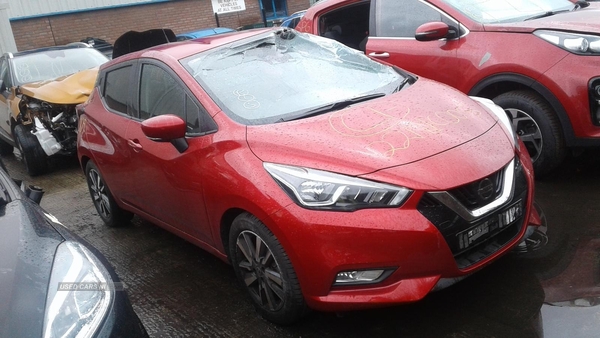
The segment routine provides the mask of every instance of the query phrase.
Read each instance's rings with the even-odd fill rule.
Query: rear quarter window
[[[132,66],[126,66],[114,70],[108,71],[105,76],[103,95],[104,101],[107,107],[114,111],[125,114],[127,114],[127,99],[129,95],[130,85],[129,81],[131,72]]]

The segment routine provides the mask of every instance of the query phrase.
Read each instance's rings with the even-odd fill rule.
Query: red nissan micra
[[[88,102],[79,107],[78,153],[97,212],[109,226],[124,224],[135,214],[181,236],[232,264],[237,276],[263,317],[277,323],[291,323],[310,309],[337,311],[413,302],[472,273],[498,258],[523,240],[535,215],[532,210],[533,190],[532,164],[521,143],[514,135],[504,111],[489,100],[467,96],[447,86],[371,60],[363,54],[332,40],[283,29],[228,34],[164,45],[124,55],[102,66],[95,88]]]

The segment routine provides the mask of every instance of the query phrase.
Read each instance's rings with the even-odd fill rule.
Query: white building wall
[[[156,2],[164,2],[169,0],[7,0],[9,4],[8,14],[10,19],[14,19],[34,17],[42,15],[53,14],[57,14],[104,8],[118,7],[122,6]]]

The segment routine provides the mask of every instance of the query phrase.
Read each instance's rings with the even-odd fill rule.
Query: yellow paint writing
[[[406,107],[404,113],[394,109],[393,115],[371,108],[366,112],[366,116],[358,116],[351,110],[345,109],[332,114],[329,119],[329,123],[333,130],[346,137],[373,139],[366,147],[368,151],[388,157],[394,156],[396,152],[410,147],[411,140],[424,139],[428,136],[437,134],[441,132],[441,127],[459,123],[463,121],[480,115],[479,111],[468,108],[458,107],[441,112],[437,112],[424,116],[419,116],[409,120],[410,109]],[[353,127],[351,123],[354,118],[359,120],[360,128]],[[371,121],[371,124],[364,124],[365,120]],[[351,111],[354,114],[348,115]]]

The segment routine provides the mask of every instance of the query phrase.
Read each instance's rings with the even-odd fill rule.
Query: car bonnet
[[[398,93],[358,104],[344,109],[318,116],[289,122],[248,127],[247,138],[252,150],[262,161],[307,167],[353,175],[361,175],[418,161],[449,150],[470,141],[477,142],[477,138],[487,132],[500,133],[499,139],[506,141],[491,145],[492,149],[480,150],[501,153],[514,153],[508,138],[500,127],[490,131],[496,123],[496,117],[489,114],[482,106],[456,90],[433,81],[420,79],[414,85]],[[466,157],[482,154],[460,154]]]
[[[92,69],[84,70],[70,75],[51,80],[27,84],[20,87],[21,93],[39,100],[57,104],[77,104],[85,102],[89,96],[94,86],[98,72],[98,67]]]
[[[600,7],[599,3],[595,5],[569,12],[560,13],[546,17],[537,19],[513,23],[491,24],[484,25],[484,31],[500,32],[504,31],[513,32],[532,32],[539,29],[552,29],[556,30],[589,33],[600,33]]]

